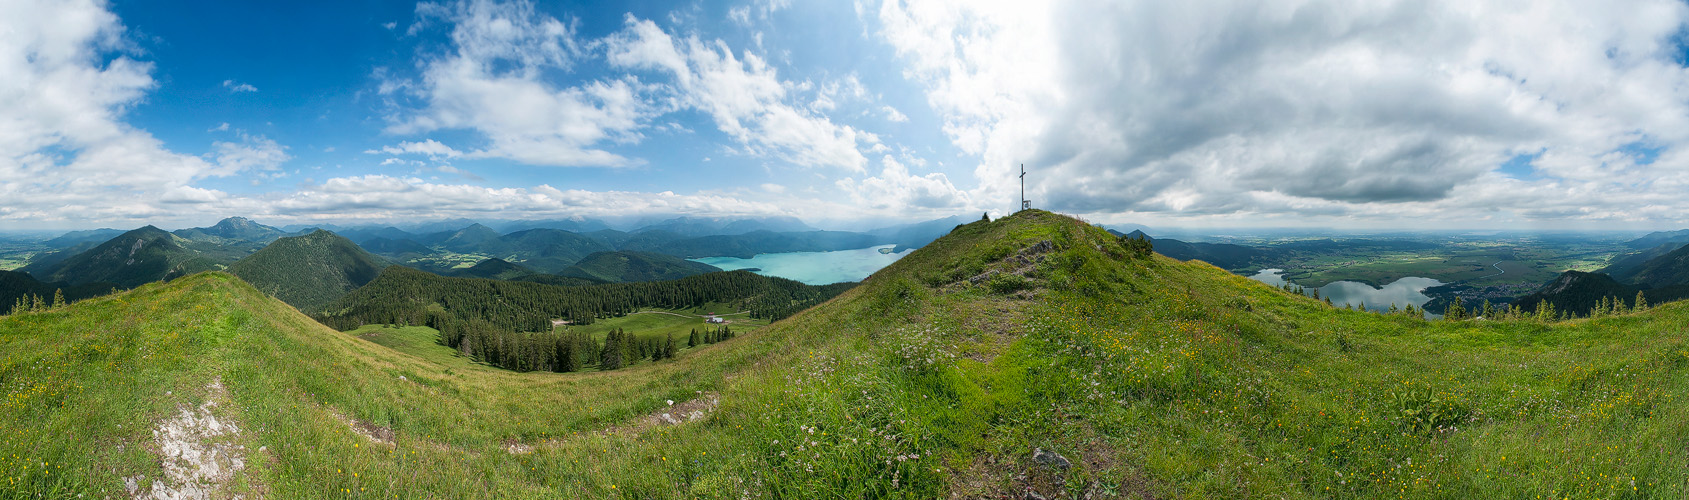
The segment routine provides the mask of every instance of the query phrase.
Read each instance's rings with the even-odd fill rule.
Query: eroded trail
[[[245,447],[236,442],[242,429],[223,407],[229,400],[229,394],[218,378],[207,386],[207,400],[197,407],[181,406],[177,415],[158,424],[153,430],[154,442],[164,470],[164,477],[153,479],[148,486],[144,476],[125,477],[124,483],[130,498],[161,500],[186,500],[243,498],[230,490],[230,483],[246,466]]]
[[[634,436],[656,427],[669,426],[701,421],[707,418],[720,405],[720,394],[713,392],[700,392],[694,399],[678,402],[670,401],[664,406],[628,421],[596,431],[591,435],[604,436]],[[532,453],[536,446],[558,446],[561,440],[548,440],[534,445],[513,441],[504,442],[504,449],[511,454],[525,454]]]

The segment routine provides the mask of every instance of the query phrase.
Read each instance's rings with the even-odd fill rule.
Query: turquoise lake
[[[799,252],[758,254],[749,259],[730,257],[708,257],[689,260],[714,266],[724,270],[755,269],[758,274],[790,279],[812,285],[819,285],[850,281],[859,281],[901,258],[912,250],[887,254],[894,245],[883,245],[861,249],[824,252]]]

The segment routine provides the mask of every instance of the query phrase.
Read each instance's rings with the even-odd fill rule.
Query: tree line
[[[534,332],[550,330],[552,319],[568,320],[571,324],[590,324],[597,319],[622,316],[646,308],[690,308],[712,303],[731,303],[747,309],[752,318],[778,320],[827,300],[852,287],[855,283],[813,286],[786,279],[761,276],[745,271],[711,273],[668,281],[561,287],[530,282],[444,277],[400,266],[386,268],[375,280],[316,312],[313,316],[326,325],[344,331],[366,324],[423,324],[427,311],[433,306],[460,320],[479,319],[500,330]]]
[[[1521,321],[1554,322],[1582,318],[1602,318],[1645,311],[1651,307],[1646,294],[1639,290],[1631,301],[1611,295],[1601,297],[1583,313],[1558,308],[1554,302],[1542,301],[1523,307],[1510,304],[1494,304],[1486,298],[1480,305],[1468,308],[1461,297],[1455,296],[1445,310],[1442,319],[1446,321],[1477,319],[1497,321]],[[1426,311],[1409,304],[1403,309],[1393,302],[1387,311],[1373,311],[1385,314],[1423,318]],[[1297,285],[1286,283],[1277,288],[1291,294],[1307,296],[1317,300],[1321,300],[1317,289],[1309,290]],[[1327,296],[1323,301],[1327,306],[1352,310],[1368,311],[1365,307],[1351,304],[1337,305]]]
[[[441,331],[440,343],[453,348],[474,359],[517,371],[576,371],[586,366],[604,366],[608,354],[613,366],[667,352],[665,339],[618,338],[605,340],[623,347],[607,352],[602,342],[570,333],[553,333],[552,320],[561,319],[582,326],[603,318],[617,317],[648,308],[684,309],[722,302],[747,309],[752,318],[778,320],[827,300],[856,285],[852,283],[817,286],[740,271],[703,274],[670,281],[562,287],[529,282],[444,277],[400,266],[386,268],[377,278],[312,315],[319,322],[345,332],[368,324],[426,325]]]
[[[645,360],[654,361],[676,358],[682,348],[672,333],[664,336],[640,336],[618,328],[608,332],[602,342],[585,332],[570,330],[558,332],[508,332],[499,330],[480,320],[460,321],[435,311],[429,313],[425,325],[441,330],[440,344],[452,347],[468,357],[502,368],[518,371],[578,372],[593,367],[602,370],[616,370]],[[714,329],[692,330],[684,348],[692,348],[733,338],[736,334],[728,327],[722,326]]]

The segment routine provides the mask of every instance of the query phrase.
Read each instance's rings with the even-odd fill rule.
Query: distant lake
[[[1404,277],[1381,288],[1375,288],[1367,284],[1349,281],[1337,281],[1317,289],[1320,299],[1329,298],[1333,304],[1340,307],[1350,304],[1363,307],[1372,312],[1387,312],[1393,303],[1399,308],[1404,308],[1410,304],[1416,308],[1420,308],[1432,299],[1422,293],[1426,288],[1443,285],[1439,280],[1420,277]],[[1281,269],[1265,269],[1249,278],[1277,287],[1285,284]],[[1309,294],[1316,289],[1308,288]]]
[[[797,252],[758,254],[749,259],[730,257],[708,257],[689,260],[714,266],[726,270],[750,269],[758,274],[790,279],[812,285],[819,285],[850,281],[859,281],[890,264],[913,250],[891,252],[895,245],[883,245],[861,249],[824,252]]]

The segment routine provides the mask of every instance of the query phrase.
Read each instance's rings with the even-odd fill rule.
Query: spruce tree
[[[605,342],[600,359],[600,370],[613,370],[618,369],[622,366],[624,349],[621,343],[622,339],[621,331],[619,328],[608,333]]]
[[[1649,306],[1646,297],[1642,291],[1638,291],[1633,304],[1633,310],[1638,311],[1646,310]]]
[[[62,289],[55,289],[52,306],[55,309],[65,306],[65,299],[63,294]]]
[[[555,361],[556,371],[563,372],[572,372],[579,371],[580,367],[579,362],[579,355],[576,353],[579,346],[575,341],[573,334],[566,332],[559,337],[557,343],[557,360]]]
[[[702,341],[701,336],[697,329],[693,328],[690,333],[688,339],[688,348],[697,347]]]
[[[1459,320],[1464,319],[1465,315],[1462,298],[1457,295],[1445,312],[1445,319],[1452,320]]]
[[[675,358],[677,351],[677,345],[673,334],[671,331],[667,336],[664,351],[664,358],[671,359]]]

